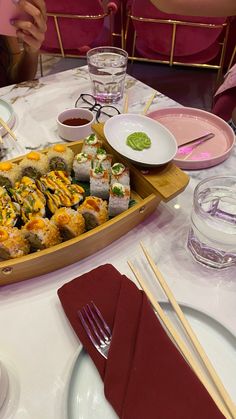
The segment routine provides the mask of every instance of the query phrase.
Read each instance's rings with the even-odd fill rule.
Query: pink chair
[[[119,0],[114,0],[111,2],[96,0],[74,1],[76,0],[62,0],[58,1],[52,0],[46,0],[47,16],[48,16],[47,29],[45,39],[40,52],[67,57],[77,57],[84,56],[89,49],[97,45],[112,44],[112,22],[113,16],[116,12],[119,6]]]
[[[149,0],[128,0],[129,10],[125,39],[128,39],[131,23],[133,24],[133,38],[131,54],[130,58],[146,61],[154,61],[171,65],[185,65],[189,66],[214,68],[218,70],[218,77],[221,74],[223,65],[229,28],[229,19],[225,18],[219,18],[197,17],[173,15],[164,13],[155,8]]]

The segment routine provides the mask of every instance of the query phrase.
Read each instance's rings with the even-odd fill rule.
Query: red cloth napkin
[[[120,273],[111,265],[107,264],[93,270],[67,283],[58,290],[58,294],[65,312],[74,330],[95,364],[104,383],[104,389],[105,395],[119,416],[124,419],[220,419],[224,418],[212,399],[167,335],[156,316],[144,292],[139,290],[132,281]],[[112,341],[107,361],[105,360],[93,346],[85,333],[78,316],[78,310],[92,300],[97,305],[112,330]]]

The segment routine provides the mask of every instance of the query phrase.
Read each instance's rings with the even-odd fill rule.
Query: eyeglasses
[[[116,107],[107,105],[102,105],[97,102],[95,97],[89,94],[81,94],[75,103],[75,107],[82,107],[90,110],[96,112],[96,121],[99,122],[104,122],[109,118],[116,115],[120,114],[120,112]]]

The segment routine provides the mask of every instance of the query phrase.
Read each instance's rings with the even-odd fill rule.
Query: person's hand
[[[44,40],[47,27],[46,22],[46,9],[44,0],[34,0],[30,1],[24,0],[12,0],[18,4],[21,9],[32,17],[32,21],[16,20],[12,23],[16,28],[16,33],[19,40],[23,41],[24,48],[26,52],[32,53],[37,52],[40,48]]]

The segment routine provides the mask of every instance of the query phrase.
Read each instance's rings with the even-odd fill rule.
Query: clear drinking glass
[[[127,52],[119,48],[113,47],[105,46],[103,47],[99,47],[89,50],[87,54],[87,60],[89,73],[92,84],[92,90],[93,94],[98,101],[108,103],[115,103],[123,97],[128,57]]]
[[[194,190],[193,206],[191,216],[191,226],[189,232],[187,246],[196,260],[201,263],[210,267],[221,269],[236,265],[236,176],[215,176],[201,181]]]

